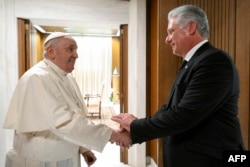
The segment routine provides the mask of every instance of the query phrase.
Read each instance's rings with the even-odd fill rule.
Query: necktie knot
[[[182,69],[186,66],[187,62],[188,61],[184,60],[181,65],[177,73],[177,77],[179,75]]]
[[[187,63],[187,62],[188,61],[184,60],[180,68],[181,71],[185,66]]]

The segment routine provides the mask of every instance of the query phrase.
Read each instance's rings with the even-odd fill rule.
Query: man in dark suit
[[[171,46],[174,54],[183,58],[184,64],[175,80],[167,103],[160,108],[153,117],[140,119],[130,114],[121,114],[113,117],[112,120],[120,123],[123,128],[130,132],[133,144],[140,143],[157,138],[163,138],[164,142],[163,155],[164,167],[222,167],[222,155],[224,150],[243,150],[242,136],[238,116],[238,110],[237,106],[239,94],[239,79],[236,67],[228,54],[214,47],[208,42],[209,30],[209,26],[206,14],[202,9],[192,5],[185,5],[173,9],[168,15],[168,35],[165,42]]]

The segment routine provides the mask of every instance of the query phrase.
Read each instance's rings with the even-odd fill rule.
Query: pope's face
[[[71,73],[74,69],[75,62],[78,57],[77,50],[77,45],[75,41],[72,37],[64,37],[57,39],[57,40],[54,46],[52,46],[54,51],[53,53],[54,53],[53,59],[52,61],[63,70],[66,72]]]

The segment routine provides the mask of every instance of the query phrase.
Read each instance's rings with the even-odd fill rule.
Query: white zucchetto
[[[55,33],[51,33],[46,39],[45,38],[44,45],[49,41],[53,39],[61,37],[70,36],[69,34],[61,32],[53,32]]]

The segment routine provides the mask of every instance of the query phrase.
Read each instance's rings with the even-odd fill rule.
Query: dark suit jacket
[[[156,113],[155,115],[149,118],[135,120],[130,124],[132,143],[140,143],[157,138],[164,138],[164,167],[188,167],[200,166],[211,158],[222,159],[222,154],[224,150],[239,150],[243,148],[242,137],[239,120],[237,119],[238,110],[237,106],[239,94],[239,80],[236,68],[230,57],[224,52],[215,48],[207,42],[198,49],[178,76],[175,81],[167,104],[163,105]],[[205,157],[204,162],[202,157]]]

